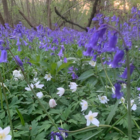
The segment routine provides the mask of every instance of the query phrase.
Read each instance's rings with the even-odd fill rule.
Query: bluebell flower
[[[1,50],[1,52],[0,63],[7,63],[7,51],[5,50]]]
[[[99,39],[99,32],[96,31],[93,35],[91,39],[90,44],[92,44],[92,47],[96,46]]]
[[[124,51],[122,50],[117,50],[117,51],[112,62],[111,61],[110,65],[112,68],[116,68],[119,67],[119,61],[120,63],[123,59],[124,55]]]
[[[20,56],[15,56],[16,61],[19,66],[23,67],[23,63],[19,57]]]
[[[78,76],[74,73],[76,72],[72,72],[72,76],[71,74],[72,78],[73,79],[78,79]]]
[[[137,8],[136,7],[132,7],[131,12],[131,14],[133,14],[137,12]]]
[[[117,82],[114,86],[115,88],[115,93],[112,94],[112,98],[116,98],[119,99],[123,96],[123,92],[121,92],[121,85],[118,83]]]
[[[109,42],[108,47],[105,47],[104,50],[108,52],[110,52],[115,51],[117,42],[117,32],[114,32],[114,33],[110,38]]]
[[[103,36],[105,33],[107,29],[107,24],[102,24],[98,30],[97,30],[99,33],[99,37],[102,38],[103,38]]]
[[[120,77],[124,79],[127,79],[127,68],[125,68],[125,69],[121,76]],[[131,75],[135,67],[133,64],[130,64],[130,75]]]
[[[16,45],[18,46],[22,44],[21,43],[18,37]]]
[[[63,57],[63,50],[61,49],[58,54],[58,55],[60,58]]]
[[[63,137],[66,138],[68,136],[68,133],[65,132],[63,132],[65,130],[61,128],[58,128],[60,130],[60,133],[59,132],[51,132],[51,139],[50,140],[64,140]],[[61,136],[61,135],[63,135]],[[62,137],[62,136],[64,136]],[[61,131],[62,130],[62,131]],[[60,134],[61,133],[61,134]]]
[[[64,63],[67,63],[67,58],[65,56],[64,61]]]

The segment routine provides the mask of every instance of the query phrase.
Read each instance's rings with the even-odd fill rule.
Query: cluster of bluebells
[[[69,70],[68,73],[71,73],[72,79],[78,79],[78,75],[77,77],[76,72],[77,71],[79,70],[76,68],[73,67],[75,66],[72,66],[67,69]]]
[[[61,133],[57,132],[51,132],[51,139],[49,140],[63,140],[68,137],[68,133],[62,131],[67,131],[61,128],[58,128],[60,132]]]

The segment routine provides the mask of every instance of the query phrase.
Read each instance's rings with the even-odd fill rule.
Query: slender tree
[[[47,24],[50,29],[52,29],[51,18],[51,10],[50,6],[51,4],[51,0],[46,0],[47,10]]]
[[[9,13],[8,8],[7,0],[2,0],[3,8],[4,12],[5,22],[10,24],[10,17]]]

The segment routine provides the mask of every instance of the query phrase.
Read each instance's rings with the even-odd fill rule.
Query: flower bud
[[[50,108],[53,108],[57,105],[55,100],[54,99],[50,99],[49,104]]]

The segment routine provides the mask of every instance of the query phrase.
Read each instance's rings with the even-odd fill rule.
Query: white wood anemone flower
[[[0,140],[11,140],[12,139],[11,135],[8,135],[10,131],[10,127],[9,126],[3,129],[0,127]]]
[[[102,96],[98,95],[98,97],[101,103],[104,104],[108,102],[109,100],[106,96]]]
[[[59,91],[57,93],[60,97],[64,94],[65,90],[64,88],[60,87],[56,89]]]
[[[43,93],[41,92],[39,92],[35,95],[40,99],[43,97]]]
[[[83,99],[81,103],[80,103],[82,106],[82,110],[81,111],[87,110],[88,106],[88,102],[84,100]]]
[[[20,70],[15,70],[14,69],[13,74],[14,79],[18,79],[23,80],[24,78],[24,77]]]
[[[51,75],[50,73],[49,73],[45,75],[44,79],[48,80],[46,81],[51,81],[52,76]]]
[[[77,86],[79,86],[74,82],[70,82],[70,85],[69,86],[72,92],[75,92],[77,90]]]
[[[123,97],[121,97],[119,104],[123,103],[124,105],[125,101],[125,98]]]
[[[96,112],[92,113],[92,111],[89,111],[89,114],[84,117],[87,119],[87,126],[91,125],[89,124],[91,123],[98,127],[99,127],[99,122],[96,118],[96,116],[99,114]]]
[[[32,90],[30,89],[33,88],[31,89],[36,88],[42,89],[44,86],[44,84],[40,84],[40,81],[36,82],[38,83],[32,84],[31,82],[30,86],[32,87],[30,88],[28,84],[28,87],[25,87],[25,90],[30,91]]]
[[[96,62],[94,61],[89,61],[89,65],[92,65],[90,66],[95,67],[96,66]]]
[[[124,83],[122,84],[121,84],[123,88],[126,88],[126,84]]]
[[[138,105],[134,104],[134,100],[131,100],[131,108],[134,112],[137,108],[137,106]]]

